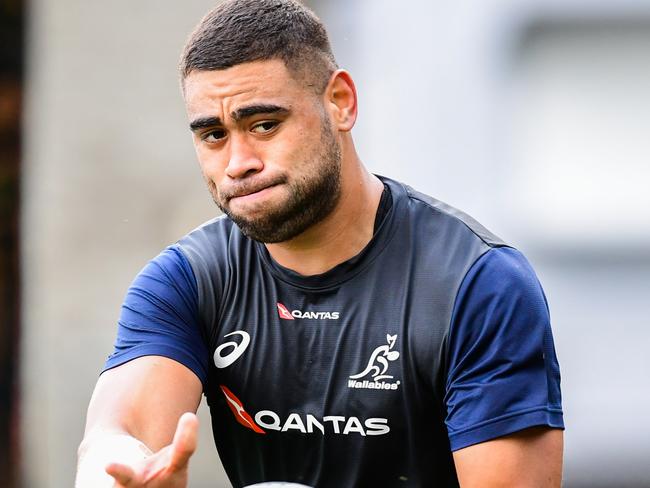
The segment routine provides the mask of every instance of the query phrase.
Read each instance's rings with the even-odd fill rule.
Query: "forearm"
[[[142,460],[151,455],[152,451],[141,441],[125,433],[105,431],[95,431],[84,438],[78,450],[78,462],[75,488],[113,488],[115,480],[105,472],[105,466],[112,462],[131,464]]]
[[[202,388],[201,383],[194,373],[181,364],[166,358],[155,356],[147,356],[135,359],[101,374],[89,405],[85,435],[78,451],[77,488],[93,488],[114,487],[115,481],[105,471],[108,464],[129,466],[139,470],[153,462],[164,448],[171,443],[179,420],[185,411],[195,412],[198,405]]]

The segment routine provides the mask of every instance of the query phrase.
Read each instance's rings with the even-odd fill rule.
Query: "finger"
[[[111,463],[106,466],[105,471],[111,476],[121,485],[128,487],[129,483],[133,482],[136,476],[135,471],[129,466],[123,464],[115,463]]]
[[[196,449],[197,443],[198,423],[198,419],[195,414],[187,412],[180,417],[176,431],[172,442],[169,468],[173,470],[178,470],[184,468],[187,464],[190,458]]]

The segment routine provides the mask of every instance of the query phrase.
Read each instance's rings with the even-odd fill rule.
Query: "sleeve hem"
[[[480,443],[519,431],[530,427],[539,426],[548,426],[552,428],[564,429],[563,416],[562,410],[558,408],[541,407],[503,416],[497,418],[477,425],[459,432],[449,434],[449,438],[452,452],[471,445]]]
[[[100,374],[140,357],[147,356],[161,356],[175,361],[183,365],[189,369],[198,377],[205,392],[207,375],[203,366],[185,352],[173,346],[161,344],[146,344],[130,348],[122,354],[113,355],[108,358]]]

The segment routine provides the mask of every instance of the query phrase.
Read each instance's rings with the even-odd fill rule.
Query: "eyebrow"
[[[277,105],[269,104],[257,104],[239,108],[231,113],[231,116],[237,123],[248,117],[261,114],[277,114],[285,116],[291,113],[289,109]],[[190,130],[194,132],[201,129],[222,126],[223,124],[220,118],[215,116],[208,116],[206,117],[201,117],[194,120],[189,124]]]
[[[248,117],[261,114],[272,114],[287,115],[291,112],[287,108],[271,104],[259,104],[242,107],[231,113],[231,117],[237,122]]]
[[[212,127],[219,126],[223,125],[221,119],[218,117],[210,116],[208,117],[203,117],[196,119],[191,122],[189,126],[191,131],[195,131],[200,129]]]

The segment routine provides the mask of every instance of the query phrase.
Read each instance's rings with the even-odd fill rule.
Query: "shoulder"
[[[457,290],[461,280],[476,261],[484,254],[493,249],[509,246],[504,241],[466,213],[439,200],[415,190],[407,185],[381,177],[391,190],[394,202],[394,214],[400,225],[395,227],[397,235],[402,236],[400,242],[411,250],[417,251],[414,255],[429,267],[433,266],[437,271],[449,276],[453,274],[453,283],[446,280],[447,289]]]
[[[225,247],[232,238],[243,237],[234,223],[226,216],[222,215],[204,223],[194,229],[177,241],[176,246],[192,263],[198,256],[208,254],[216,248],[221,247]]]
[[[243,248],[252,248],[252,243],[227,216],[221,215],[202,224],[178,240],[175,246],[186,257],[198,279],[204,276],[212,276],[214,272],[224,269],[230,261],[239,261]]]
[[[169,246],[146,264],[136,276],[127,291],[123,306],[123,316],[126,308],[127,314],[144,312],[153,308],[165,309],[166,311],[175,313],[182,309],[191,315],[193,307],[187,305],[195,302],[197,289],[194,274],[188,261],[176,246]]]
[[[498,299],[511,302],[525,300],[538,302],[546,307],[546,301],[541,285],[535,272],[528,260],[519,250],[511,247],[496,247],[481,255],[468,271],[459,290],[459,299],[465,299],[474,302],[481,300],[493,300]]]
[[[170,285],[183,289],[189,287],[195,290],[195,282],[192,270],[189,262],[186,257],[175,244],[166,248],[147,263],[138,274],[130,288],[144,288],[146,283],[146,288],[154,290],[162,289]]]
[[[407,185],[402,185],[407,196],[412,205],[413,211],[420,212],[429,213],[437,219],[438,225],[443,224],[450,226],[464,228],[468,230],[473,236],[484,242],[487,246],[492,247],[505,245],[505,242],[468,214],[442,201],[418,191]]]

